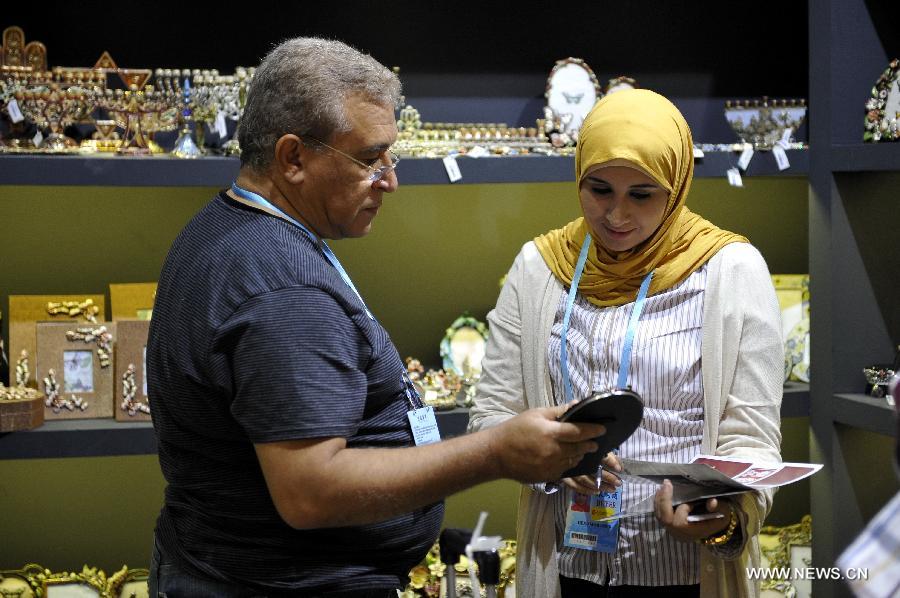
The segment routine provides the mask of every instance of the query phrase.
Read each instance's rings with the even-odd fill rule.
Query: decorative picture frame
[[[110,297],[111,319],[115,321],[122,320],[150,320],[157,289],[157,282],[148,282],[146,283],[113,283],[109,284]]]
[[[760,543],[763,562],[768,564],[768,568],[780,571],[789,571],[795,568],[804,568],[810,566],[811,556],[811,515],[804,515],[799,523],[785,526],[765,526],[760,529]],[[788,595],[810,595],[809,580],[794,580],[774,578],[763,581],[762,590],[773,590]],[[773,537],[777,540],[771,543]]]
[[[103,587],[98,587],[89,581],[72,574],[72,577],[49,578],[44,580],[43,587],[43,598],[105,598],[106,594]]]
[[[146,371],[146,349],[150,320],[121,320],[116,323],[117,336],[116,341],[114,417],[117,422],[151,421],[149,408],[150,402],[147,392]]]
[[[604,90],[604,95],[608,95],[613,92],[630,89],[636,89],[638,86],[637,82],[634,78],[624,75],[623,75],[609,79]]]
[[[864,122],[864,128],[863,141],[868,142],[895,141],[900,140],[900,59],[893,59],[883,72],[871,90],[871,97],[866,103],[866,114]]]
[[[554,116],[561,118],[564,122],[563,132],[576,137],[582,122],[596,102],[603,95],[599,81],[594,73],[583,59],[570,57],[556,62],[551,70],[546,83],[545,94],[547,105],[553,112]],[[568,119],[565,115],[571,115]]]
[[[30,576],[34,571],[35,565],[31,565],[21,570],[4,570],[0,571],[0,596],[15,596],[18,598],[36,598],[35,589],[40,587],[40,584],[32,584]]]
[[[0,597],[7,596],[19,598],[149,598],[147,581],[150,570],[142,568],[130,569],[126,566],[109,576],[101,569],[85,565],[80,572],[54,572],[38,564],[31,563],[18,570],[0,570]]]
[[[65,419],[113,418],[113,381],[112,346],[116,333],[116,323],[81,324],[40,322],[36,324],[37,348],[36,375],[41,381],[40,389],[44,394],[44,411],[45,421]]]
[[[489,332],[486,324],[468,315],[464,314],[456,319],[447,329],[440,345],[440,354],[443,361],[443,369],[448,372],[453,372],[464,381],[478,379],[481,373],[481,363],[483,359],[487,340]]]
[[[110,598],[149,598],[149,590],[148,586],[149,570],[145,568],[140,568],[130,569],[124,566],[122,569],[108,577],[107,584],[107,593]]]
[[[34,365],[36,349],[36,322],[88,322],[87,317],[89,311],[98,322],[105,318],[105,297],[101,294],[79,294],[77,295],[9,295],[9,328],[10,382],[15,385],[16,377],[16,364],[24,350],[32,364],[25,385],[30,388],[39,388]],[[70,310],[62,311],[66,305],[74,305]],[[48,312],[48,305],[58,306]],[[78,310],[78,305],[85,305],[84,309]]]

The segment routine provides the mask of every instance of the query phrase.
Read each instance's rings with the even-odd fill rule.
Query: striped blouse
[[[703,389],[701,373],[701,331],[706,273],[705,264],[680,284],[647,299],[636,330],[627,384],[644,399],[644,416],[640,428],[618,449],[621,457],[661,462],[685,462],[699,454],[703,433]],[[698,545],[679,541],[670,536],[652,515],[622,519],[620,523],[617,550],[613,553],[603,553],[562,546],[567,512],[574,492],[565,486],[554,497],[560,574],[600,584],[660,586],[696,584],[700,582]],[[634,303],[599,309],[577,294],[567,336],[568,367],[574,398],[585,399],[595,392],[614,388],[616,384],[627,325]],[[565,395],[560,367],[560,344],[567,294],[562,293],[548,347],[551,380],[555,404],[564,403]],[[655,493],[655,485],[629,483],[623,486],[622,507],[625,509]]]

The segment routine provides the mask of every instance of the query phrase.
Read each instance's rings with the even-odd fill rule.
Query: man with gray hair
[[[168,483],[156,530],[150,582],[151,596],[229,597],[272,596],[389,596],[404,583],[409,569],[422,559],[440,531],[444,496],[492,479],[510,478],[526,482],[553,480],[598,445],[591,440],[604,432],[602,425],[559,423],[560,407],[527,411],[494,428],[439,443],[433,413],[422,405],[393,344],[324,240],[367,235],[386,194],[397,190],[396,157],[390,150],[398,135],[394,112],[400,93],[399,79],[374,59],[336,41],[300,37],[277,45],[257,69],[240,128],[241,169],[237,180],[198,213],[174,242],[160,276],[147,350],[150,393],[161,468]]]

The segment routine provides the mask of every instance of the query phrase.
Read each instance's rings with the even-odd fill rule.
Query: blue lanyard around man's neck
[[[591,235],[587,234],[582,245],[569,291],[563,321],[563,327],[561,335],[561,365],[566,399],[567,403],[573,400],[573,392],[567,365],[567,333],[578,285],[583,272],[592,240]],[[626,388],[627,379],[630,363],[634,335],[645,301],[653,274],[652,270],[643,280],[630,316],[624,344],[617,382],[617,388],[622,389]]]
[[[234,181],[231,186],[231,190],[239,197],[297,226],[307,234],[321,250],[326,258],[338,272],[343,280],[361,301],[368,317],[373,320],[375,318],[368,309],[363,299],[337,257],[323,239],[318,237],[304,225],[258,194],[240,187]]]

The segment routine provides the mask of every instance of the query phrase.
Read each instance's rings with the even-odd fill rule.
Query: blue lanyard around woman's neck
[[[566,399],[567,403],[573,400],[573,392],[567,365],[567,333],[578,285],[583,272],[591,242],[591,235],[587,234],[582,245],[569,291],[563,321],[563,327],[561,335],[561,365]],[[630,316],[621,359],[617,383],[617,388],[622,389],[626,388],[627,376],[629,369],[634,335],[645,301],[653,274],[652,270],[643,280]]]
[[[357,296],[362,303],[366,313],[370,319],[374,318],[349,276],[329,246],[301,223],[258,194],[240,187],[234,181],[231,186],[231,190],[239,197],[297,226],[307,234],[321,250],[326,258],[338,272],[342,279]]]

